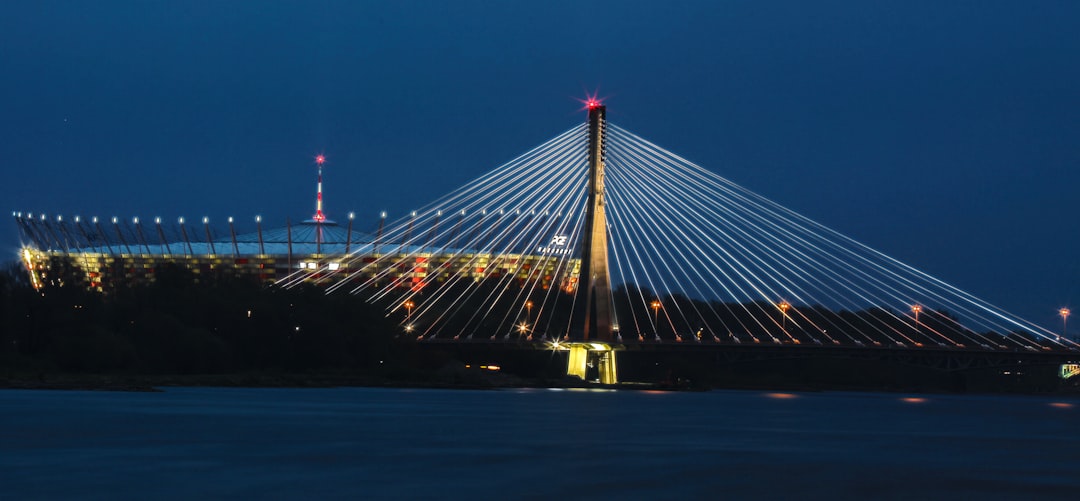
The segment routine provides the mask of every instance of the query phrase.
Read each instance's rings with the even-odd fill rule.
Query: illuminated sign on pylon
[[[537,248],[537,252],[544,254],[554,255],[567,254],[573,249],[569,244],[569,237],[565,235],[554,235],[547,246],[541,246]]]

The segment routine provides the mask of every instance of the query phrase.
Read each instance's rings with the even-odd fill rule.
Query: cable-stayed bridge
[[[315,279],[327,282],[328,293],[354,293],[386,308],[387,315],[400,321],[401,331],[420,341],[544,343],[579,347],[583,357],[619,346],[678,344],[877,348],[893,350],[954,350],[1013,353],[1076,352],[1079,343],[1021,318],[746,189],[606,120],[605,106],[589,102],[589,119],[400,219],[382,222],[368,244],[355,246],[337,265],[302,268],[278,283],[288,288]]]

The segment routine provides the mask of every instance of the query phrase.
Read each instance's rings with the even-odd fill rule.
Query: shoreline
[[[40,374],[35,376],[19,375],[0,377],[0,390],[114,391],[119,392],[162,392],[171,387],[238,388],[336,388],[343,387],[440,389],[453,390],[546,389],[597,389],[631,391],[690,391],[735,390],[777,392],[856,392],[965,395],[1015,395],[1080,397],[1080,385],[1063,386],[1055,391],[1020,391],[1005,389],[998,391],[950,391],[939,389],[811,384],[719,384],[705,387],[676,383],[624,382],[612,385],[593,383],[572,378],[554,379],[528,379],[502,374],[487,375],[467,381],[409,380],[356,375],[300,374],[213,374],[191,375],[108,375],[86,374]]]

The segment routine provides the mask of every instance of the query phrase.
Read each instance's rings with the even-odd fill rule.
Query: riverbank
[[[0,377],[0,389],[63,390],[152,392],[171,387],[235,387],[258,388],[307,388],[362,387],[459,389],[542,388],[582,388],[659,389],[680,389],[675,385],[629,382],[618,385],[601,385],[586,382],[576,378],[547,379],[533,378],[523,378],[509,374],[475,372],[464,377],[399,379],[366,375],[318,374],[212,374],[190,375],[109,375],[87,374],[43,374]]]
[[[154,375],[60,374],[9,375],[0,379],[0,389],[141,392],[158,392],[171,387],[299,388],[322,388],[345,387],[457,389],[564,388],[669,391],[749,390],[756,391],[812,392],[833,391],[867,391],[889,393],[962,394],[1012,394],[1080,396],[1080,383],[1063,384],[1053,391],[1037,390],[1026,391],[1015,388],[1003,388],[997,391],[981,388],[977,391],[955,390],[951,391],[938,388],[900,387],[873,387],[854,385],[816,384],[776,381],[757,383],[739,380],[705,386],[682,381],[668,382],[641,382],[627,381],[612,385],[587,382],[573,377],[559,378],[526,378],[490,371],[459,371],[452,377],[439,377],[403,379],[366,375],[320,374],[293,374],[281,373]]]

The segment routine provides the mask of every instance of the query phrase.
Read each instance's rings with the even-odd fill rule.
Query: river
[[[974,498],[985,499],[1080,499],[1080,397],[915,395],[872,393],[774,393],[750,391],[675,392],[560,390],[534,389],[489,391],[355,388],[304,389],[230,388],[168,388],[161,393],[0,390],[0,497],[7,499],[77,498],[84,499],[313,498],[376,499],[715,499],[727,498],[876,499]]]

